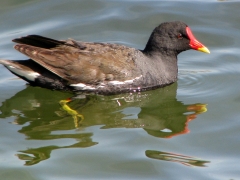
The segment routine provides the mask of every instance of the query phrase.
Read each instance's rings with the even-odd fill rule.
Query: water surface
[[[72,38],[85,41],[106,42],[123,44],[137,48],[143,49],[153,28],[165,21],[181,20],[189,25],[197,38],[211,50],[210,55],[194,51],[183,52],[179,57],[179,81],[165,88],[145,92],[112,96],[92,96],[69,103],[69,106],[84,116],[84,120],[78,123],[74,122],[73,118],[61,109],[58,102],[73,95],[70,93],[53,91],[36,87],[31,87],[7,71],[4,67],[0,66],[0,173],[1,179],[21,179],[32,180],[55,179],[175,179],[198,179],[221,180],[240,179],[239,160],[240,113],[239,109],[240,97],[240,60],[239,46],[240,47],[239,1],[117,1],[65,1],[61,0],[41,1],[13,0],[9,1],[0,1],[1,5],[0,22],[0,57],[6,59],[23,59],[27,58],[13,49],[12,39],[29,34],[38,34],[58,39]]]

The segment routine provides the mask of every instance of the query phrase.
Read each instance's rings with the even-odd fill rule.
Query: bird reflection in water
[[[138,93],[117,95],[111,96],[87,96],[83,99],[76,99],[72,101],[67,100],[62,102],[61,109],[58,103],[60,99],[67,99],[71,94],[34,87],[28,87],[3,102],[0,108],[0,118],[15,117],[13,124],[20,125],[19,133],[23,134],[28,138],[25,140],[39,140],[39,147],[33,148],[25,148],[28,150],[18,150],[17,156],[21,159],[25,161],[25,165],[33,165],[50,158],[53,150],[65,148],[88,148],[102,142],[94,142],[93,137],[94,132],[87,132],[89,127],[95,126],[96,127],[100,126],[101,130],[112,128],[137,128],[145,130],[149,135],[160,138],[168,138],[190,132],[188,131],[188,123],[197,117],[198,115],[207,111],[206,104],[198,103],[186,105],[176,99],[177,83],[173,85],[160,89]],[[53,145],[49,145],[48,141],[57,139],[62,139],[62,144],[57,146],[53,140]],[[62,145],[65,142],[64,139],[71,139],[75,141],[73,144]],[[66,141],[68,143],[73,141]]]

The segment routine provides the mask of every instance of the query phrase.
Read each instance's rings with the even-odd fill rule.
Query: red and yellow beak
[[[206,47],[195,38],[192,32],[189,27],[186,27],[186,31],[188,36],[190,40],[190,44],[189,44],[192,49],[200,51],[206,53],[210,53],[210,52],[207,47]]]

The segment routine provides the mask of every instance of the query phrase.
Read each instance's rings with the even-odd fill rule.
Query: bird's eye
[[[183,39],[183,36],[180,32],[177,36],[178,39]]]

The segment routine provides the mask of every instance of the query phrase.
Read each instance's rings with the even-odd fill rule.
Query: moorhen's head
[[[159,52],[163,53],[164,52],[168,53],[172,52],[177,55],[178,54],[183,51],[187,50],[192,49],[204,52],[206,53],[210,53],[210,51],[201,43],[195,38],[192,32],[188,26],[184,23],[179,21],[174,21],[176,22],[166,22],[161,24],[153,30],[153,31],[144,50],[144,52],[149,53],[155,53]]]

